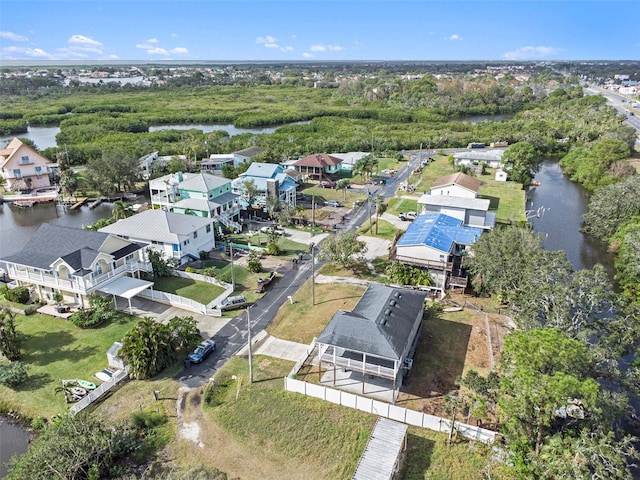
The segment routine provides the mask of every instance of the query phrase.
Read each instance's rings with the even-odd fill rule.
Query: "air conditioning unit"
[[[404,362],[405,364],[405,368],[409,370],[412,368],[413,363],[413,359],[411,358],[405,358]]]

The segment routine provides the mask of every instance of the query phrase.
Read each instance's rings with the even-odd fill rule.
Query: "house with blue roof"
[[[428,269],[434,281],[433,288],[442,292],[447,288],[455,286],[466,287],[467,279],[462,270],[462,260],[467,248],[478,240],[483,230],[479,228],[465,226],[462,220],[442,213],[425,213],[417,216],[405,233],[392,247],[390,258],[398,262]]]
[[[233,193],[240,195],[244,208],[253,207],[265,207],[267,197],[277,197],[282,201],[294,206],[296,205],[296,190],[298,185],[285,171],[284,167],[277,164],[253,162],[245,172],[232,182],[232,187]],[[249,200],[246,194],[245,182],[253,181],[258,193],[249,206]]]

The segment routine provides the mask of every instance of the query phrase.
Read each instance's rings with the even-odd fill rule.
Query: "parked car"
[[[328,200],[324,202],[325,207],[326,206],[333,207],[341,207],[341,203],[335,200]]]
[[[278,226],[265,226],[260,228],[260,232],[263,233],[270,234],[275,232],[277,234],[282,235],[286,234],[283,228]]]
[[[202,342],[188,355],[188,359],[193,363],[200,363],[210,354],[215,351],[216,345],[214,340],[209,339]]]
[[[336,186],[336,182],[334,181],[322,181],[321,180],[320,185],[322,188],[335,188]]]
[[[228,297],[220,302],[219,309],[223,311],[231,310],[241,308],[249,305],[246,299],[242,294],[237,296],[232,296]]]
[[[415,212],[402,212],[404,213],[399,213],[398,217],[399,215],[400,220],[405,221],[412,221],[417,217],[417,213]]]

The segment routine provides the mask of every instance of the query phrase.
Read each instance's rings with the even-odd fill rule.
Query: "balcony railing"
[[[8,274],[12,279],[54,288],[77,293],[85,294],[91,291],[116,277],[121,276],[126,272],[134,273],[140,271],[148,272],[152,270],[151,262],[131,262],[123,265],[93,278],[72,276],[70,279],[64,279],[54,275],[41,272],[34,272],[24,268],[19,268],[9,265]]]

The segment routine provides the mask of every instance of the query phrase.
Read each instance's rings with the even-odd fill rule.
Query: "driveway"
[[[367,261],[371,261],[375,258],[382,256],[388,256],[389,252],[389,249],[391,245],[391,241],[382,238],[366,236],[358,236],[357,239],[366,242],[367,246],[367,252],[365,253],[365,257]]]

